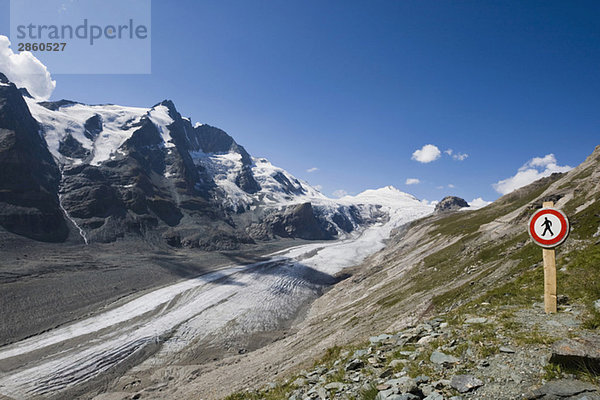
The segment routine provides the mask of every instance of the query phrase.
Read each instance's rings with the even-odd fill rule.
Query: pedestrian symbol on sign
[[[545,219],[542,225],[544,228],[544,230],[541,236],[545,236],[548,231],[552,237],[554,234],[551,229],[552,223],[546,216]]]

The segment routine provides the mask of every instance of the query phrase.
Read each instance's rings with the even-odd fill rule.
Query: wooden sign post
[[[553,208],[553,201],[543,202],[543,208],[535,212],[531,218],[528,225],[528,231],[534,242],[543,248],[544,276],[544,301],[546,313],[557,313],[557,290],[556,269],[555,252],[554,248],[564,242],[569,232],[569,223],[565,214],[558,210]]]
[[[542,251],[543,252],[544,274],[544,295],[545,313],[557,313],[557,289],[556,272],[555,253],[555,249],[544,248]],[[543,202],[543,208],[552,208],[554,204],[551,202]]]

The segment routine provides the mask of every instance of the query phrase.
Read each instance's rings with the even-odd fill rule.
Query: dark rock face
[[[19,91],[23,97],[33,98],[26,88],[18,88]]]
[[[125,153],[98,166],[88,165],[79,166],[65,171],[63,183],[63,204],[72,217],[80,219],[82,227],[89,232],[89,240],[102,241],[112,241],[128,235],[140,235],[149,238],[156,233],[150,232],[163,224],[165,228],[178,225],[183,216],[178,203],[178,198],[198,194],[193,192],[193,184],[187,182],[186,178],[193,180],[198,178],[192,171],[186,174],[184,162],[177,158],[177,154],[168,155],[162,144],[161,136],[153,123],[146,117],[140,121],[139,127],[124,144]],[[167,163],[175,164],[174,173],[176,177],[174,185],[170,186],[164,177]]]
[[[272,214],[265,218],[263,225],[265,230],[273,235],[285,238],[298,238],[312,240],[334,239],[337,235],[337,231],[333,225],[319,217],[314,210],[310,202],[287,207],[283,213]]]
[[[62,99],[63,100],[49,102],[49,101],[37,103],[40,105],[52,111],[57,111],[60,107],[72,105],[79,103],[70,100]]]
[[[255,179],[249,166],[247,165],[243,165],[241,173],[236,177],[235,184],[247,193],[252,194],[256,193],[262,189]]]
[[[31,115],[22,95],[13,83],[8,86],[0,86],[0,171],[0,224],[8,231],[34,239],[44,241],[56,242],[65,240],[68,234],[68,229],[59,205],[58,194],[58,187],[60,180],[60,172],[47,148],[46,143],[39,133],[40,127]],[[8,83],[6,77],[0,73],[0,81]]]
[[[441,213],[459,210],[464,207],[469,207],[469,205],[464,199],[454,196],[447,196],[438,203],[435,208],[435,213]]]
[[[252,161],[250,156],[243,147],[237,144],[234,139],[221,129],[205,124],[194,128],[195,135],[194,144],[195,144],[206,153],[226,153],[232,151],[242,154],[242,162],[246,165],[250,165]]]
[[[188,150],[197,151],[201,151],[205,153],[225,153],[234,152],[240,154],[242,163],[242,168],[235,180],[235,184],[247,193],[252,194],[256,193],[262,189],[255,179],[251,171],[252,159],[248,152],[240,145],[236,143],[234,139],[225,132],[220,129],[204,124],[192,128],[188,121],[183,121],[190,125],[182,130],[191,133],[185,137],[187,138],[185,146]]]
[[[283,186],[284,190],[287,194],[293,194],[300,195],[305,194],[305,192],[301,185],[299,181],[291,182],[282,172],[278,172],[272,177]]]
[[[88,119],[84,124],[85,131],[84,134],[88,139],[93,140],[97,137],[99,133],[103,130],[102,119],[100,115],[96,114]]]
[[[59,147],[59,152],[67,157],[76,158],[84,158],[89,156],[90,152],[81,145],[81,143],[74,139],[72,135],[69,134],[60,142]]]

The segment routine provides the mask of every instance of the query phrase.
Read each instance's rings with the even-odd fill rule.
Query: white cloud
[[[553,173],[558,172],[567,172],[573,168],[569,166],[559,166],[555,157],[554,154],[549,154],[543,157],[537,157],[533,158],[520,167],[516,174],[509,178],[500,181],[492,185],[495,190],[501,194],[507,194],[519,188],[527,185],[541,178],[549,176]]]
[[[316,190],[321,191],[322,191],[323,187],[322,185],[315,185],[313,186]]]
[[[333,192],[333,196],[337,198],[340,198],[345,196],[348,195],[348,192],[342,189],[339,189]]]
[[[450,188],[455,188],[455,185],[453,184],[448,184],[447,187]]]
[[[469,204],[471,209],[478,209],[486,206],[492,203],[493,202],[484,200],[480,197],[473,199]]]
[[[441,186],[437,186],[436,189],[440,189],[440,190],[445,188],[443,187],[445,186],[439,185]]]
[[[0,35],[0,72],[4,73],[10,81],[11,81],[18,87],[25,87],[31,95],[37,99],[42,100],[47,100],[51,95],[56,86],[56,82],[52,80],[50,74],[45,65],[29,52],[23,52],[15,54],[10,47],[10,42],[7,36]]]
[[[426,199],[422,199],[421,202],[422,204],[430,206],[434,206],[438,204],[440,202],[438,201],[430,201]]]
[[[405,182],[406,185],[410,185],[419,184],[420,182],[420,180],[416,178],[407,178]]]
[[[427,144],[420,149],[414,151],[412,155],[412,159],[422,163],[428,163],[436,160],[441,157],[441,152],[437,146],[431,144]]]
[[[311,173],[318,171],[320,169],[317,167],[312,167],[308,169],[307,168],[306,172]]]
[[[459,152],[455,154],[453,149],[448,149],[443,152],[455,160],[460,161],[462,161],[469,157],[469,155],[468,154]]]

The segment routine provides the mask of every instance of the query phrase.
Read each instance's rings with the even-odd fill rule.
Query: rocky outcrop
[[[447,196],[442,199],[435,207],[435,213],[442,213],[460,210],[460,209],[465,207],[469,207],[469,205],[464,199],[454,196]]]
[[[569,367],[579,367],[584,366],[591,371],[596,371],[600,372],[600,336],[596,335],[586,335],[582,337],[561,340],[553,344],[551,362]]]
[[[596,400],[600,399],[600,389],[596,386],[578,380],[570,379],[563,379],[561,380],[549,382],[525,396],[525,399],[530,400],[558,400],[562,399],[583,400]]]
[[[11,232],[41,241],[57,242],[65,240],[68,234],[68,229],[59,204],[58,191],[60,180],[60,172],[47,148],[45,141],[40,135],[40,127],[32,116],[20,92],[4,75],[0,73],[0,109],[0,193],[0,225]]]
[[[254,225],[248,228],[248,233],[253,237],[257,239],[263,239],[268,237],[297,238],[311,240],[326,240],[335,238],[338,232],[334,226],[316,213],[310,202],[286,207],[282,212],[276,212],[267,216],[262,223]]]

